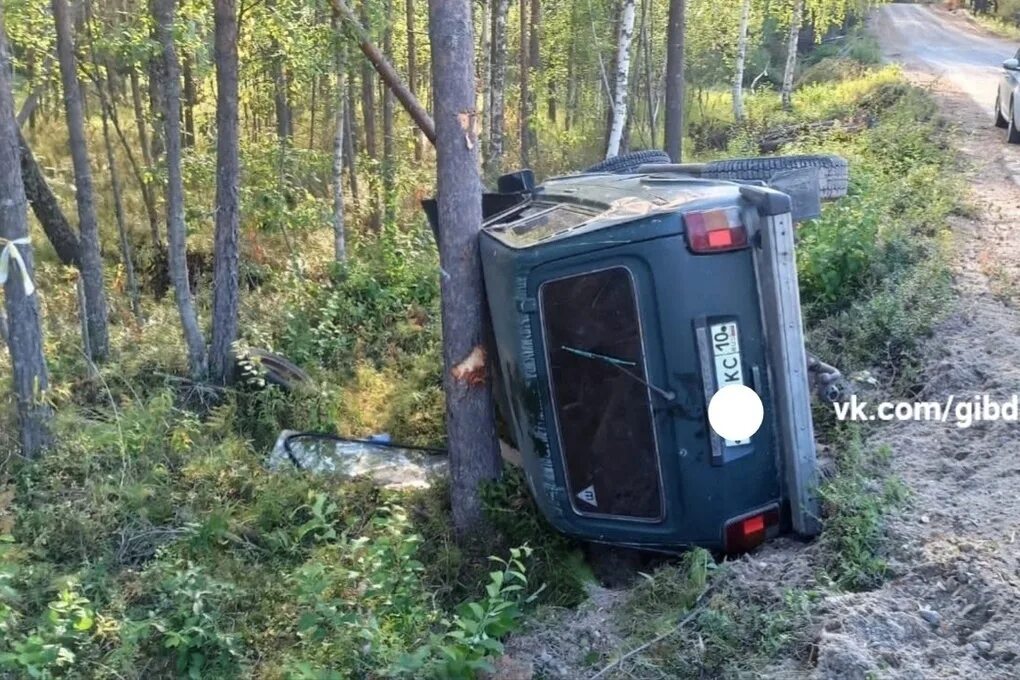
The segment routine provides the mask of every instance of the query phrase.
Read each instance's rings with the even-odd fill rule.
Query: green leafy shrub
[[[0,642],[0,668],[20,673],[33,678],[50,678],[61,674],[68,669],[73,668],[78,660],[77,653],[91,643],[96,620],[88,599],[81,595],[78,584],[69,581],[60,590],[56,599],[49,603],[46,611],[38,625],[26,634],[19,635],[12,624],[14,614],[9,605],[0,604],[0,629],[5,633],[4,640]],[[13,599],[17,596],[11,585],[8,571],[8,579],[0,572],[0,596]]]
[[[237,600],[239,594],[235,585],[213,578],[202,566],[178,561],[172,564],[157,563],[144,576],[152,584],[152,599],[146,603],[147,617],[130,623],[126,631],[131,646],[139,646],[154,657],[169,656],[178,675],[191,678],[233,677],[237,672],[239,658],[238,637],[232,629],[232,617],[229,612]]]
[[[528,593],[529,584],[524,560],[531,556],[531,548],[525,546],[511,549],[509,558],[505,560],[495,556],[488,558],[500,568],[490,573],[484,596],[480,601],[470,601],[461,605],[452,617],[443,621],[445,631],[432,635],[429,643],[410,654],[402,656],[396,666],[397,672],[412,677],[428,677],[471,680],[480,671],[493,671],[491,660],[504,652],[500,639],[517,628],[522,614],[521,607],[534,601],[540,591]]]
[[[574,606],[586,598],[585,584],[595,579],[585,561],[579,544],[556,531],[546,521],[533,500],[522,470],[516,467],[508,466],[499,482],[487,484],[481,490],[486,517],[503,538],[512,545],[529,544],[533,555],[532,575],[546,587],[545,601],[564,606]]]

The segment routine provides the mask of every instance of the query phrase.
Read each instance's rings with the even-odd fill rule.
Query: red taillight
[[[729,553],[744,552],[750,550],[760,544],[779,526],[779,510],[774,508],[757,514],[731,521],[725,528],[725,550]]]
[[[739,209],[734,207],[709,211],[687,213],[684,215],[685,229],[689,247],[694,253],[710,253],[730,251],[746,247],[748,242],[746,229],[741,220]]]

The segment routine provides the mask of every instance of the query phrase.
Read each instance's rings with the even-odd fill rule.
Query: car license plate
[[[737,323],[733,321],[712,325],[710,331],[717,389],[736,384],[744,385],[742,364],[739,343],[739,332]],[[732,447],[748,444],[750,440],[724,440],[727,447]]]

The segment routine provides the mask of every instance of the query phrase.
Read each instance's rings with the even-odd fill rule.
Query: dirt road
[[[889,4],[877,9],[872,22],[873,28],[882,41],[887,57],[910,68],[940,77],[957,88],[983,109],[990,111],[994,103],[996,82],[1001,71],[1001,62],[1013,56],[1020,45],[989,34],[963,16],[959,16],[923,5]]]
[[[936,678],[947,677],[1020,678],[1020,424],[980,423],[966,430],[949,424],[910,422],[877,429],[869,445],[888,444],[894,453],[893,471],[911,488],[910,507],[892,521],[896,575],[877,591],[829,598],[818,643],[817,665],[808,675],[823,678],[847,677]],[[896,4],[881,7],[871,23],[889,60],[901,62],[911,78],[932,88],[943,115],[956,130],[952,142],[962,151],[962,173],[969,188],[972,210],[953,221],[957,301],[927,347],[924,400],[967,399],[985,393],[1001,399],[1020,392],[1020,184],[1015,178],[1020,162],[1020,147],[1006,145],[1002,132],[991,125],[991,110],[1001,61],[1016,51],[1016,45],[984,33],[966,19],[926,7]]]

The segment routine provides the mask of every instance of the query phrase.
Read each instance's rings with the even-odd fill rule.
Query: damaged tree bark
[[[443,349],[448,441],[450,457],[452,510],[455,529],[463,539],[477,533],[484,521],[478,486],[482,481],[498,478],[502,466],[495,429],[494,408],[485,348],[487,310],[484,297],[478,240],[482,219],[481,186],[475,125],[476,103],[472,28],[470,0],[430,0],[429,9],[436,124],[438,227],[440,251]]]

